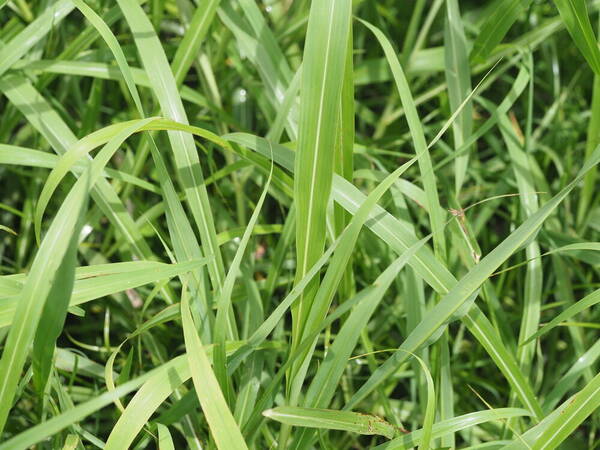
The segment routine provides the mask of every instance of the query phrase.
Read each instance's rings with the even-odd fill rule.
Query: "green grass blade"
[[[548,323],[546,324],[536,332],[523,341],[522,345],[530,342],[542,336],[554,328],[562,322],[566,321],[575,315],[591,307],[600,302],[600,289],[593,292],[569,307],[562,312]]]
[[[124,76],[121,68],[102,62],[48,60],[28,61],[21,60],[13,65],[13,68],[22,70],[29,74],[64,74],[85,77],[91,77],[106,80],[113,80],[117,81],[122,80]],[[187,86],[180,86],[179,93],[182,99],[195,105],[203,107],[210,107],[208,101],[203,95]],[[138,86],[149,88],[151,87],[150,81],[145,71],[136,67],[129,67],[133,81]],[[221,117],[228,121],[234,120],[225,114],[220,114]]]
[[[533,0],[496,0],[489,6],[488,13],[484,16],[485,20],[475,41],[470,56],[471,60],[476,63],[480,63],[486,61],[492,51],[503,39],[510,28],[519,17],[531,4]]]
[[[158,446],[159,450],[175,450],[172,438],[169,430],[167,426],[160,424],[157,424],[158,434]]]
[[[209,272],[214,288],[220,288],[224,271],[222,257],[216,241],[216,233],[203,175],[193,140],[190,135],[179,131],[171,131],[169,137],[174,155],[179,179],[186,194],[187,199],[199,231],[205,255],[214,255],[214,259],[209,265]],[[187,117],[177,90],[176,83],[160,42],[154,31],[152,25],[142,9],[134,0],[119,0],[119,5],[134,35],[138,51],[154,92],[165,116],[181,123],[187,124]]]
[[[546,417],[543,422],[527,431],[520,440],[515,440],[512,445],[508,445],[504,448],[511,450],[524,449],[528,448],[537,450],[558,448],[561,443],[590,415],[600,407],[600,374],[598,374],[581,390]]]
[[[0,444],[0,450],[26,449],[50,436],[75,423],[106,406],[112,403],[117,399],[133,391],[148,381],[156,377],[164,378],[165,373],[173,372],[177,373],[182,370],[180,367],[186,367],[185,362],[185,356],[180,356],[163,365],[119,386],[113,391],[101,394],[88,401],[76,406],[61,414],[45,422],[39,424]]]
[[[600,75],[600,51],[588,14],[585,0],[555,0],[554,2],[566,27],[578,48],[596,75]]]
[[[52,284],[64,256],[67,252],[72,238],[77,233],[77,226],[87,198],[87,188],[89,184],[89,173],[85,173],[80,179],[60,208],[37,254],[21,293],[15,313],[15,321],[9,332],[0,362],[0,434],[3,429],[13,402],[17,386],[27,355],[26,349],[31,345],[46,301],[51,291]]]
[[[267,410],[263,412],[264,417],[289,425],[304,427],[320,428],[347,431],[367,435],[382,435],[389,438],[394,437],[396,430],[393,425],[376,416],[345,411],[285,406],[281,406],[276,408]]]
[[[457,0],[448,0],[446,4],[446,17],[444,39],[445,43],[446,81],[448,86],[451,114],[458,110],[471,91],[471,85],[467,45],[463,25]],[[471,101],[462,110],[460,114],[453,123],[452,127],[453,131],[454,145],[456,149],[461,148],[466,138],[472,134],[473,128],[473,111]],[[455,191],[459,193],[465,177],[470,154],[466,153],[455,160]]]
[[[52,366],[56,341],[63,329],[75,280],[75,270],[77,259],[78,235],[83,224],[79,223],[69,240],[68,247],[52,281],[52,285],[40,316],[40,323],[36,330],[33,342],[32,357],[33,382],[38,394],[42,399]],[[78,219],[81,223],[82,216]]]
[[[37,239],[40,240],[42,217],[50,199],[54,192],[68,172],[72,170],[73,166],[84,156],[97,146],[98,142],[91,138],[92,134],[83,139],[76,142],[59,160],[49,175],[47,180],[37,202],[34,217],[34,225]],[[109,159],[116,152],[126,139],[159,118],[151,118],[131,122],[123,125],[120,132],[116,133],[100,152],[101,153],[106,152]],[[104,170],[104,164],[102,164],[102,170]]]
[[[157,262],[141,261],[92,266],[96,271],[83,271],[78,269],[89,269],[87,268],[78,268],[71,299],[69,305],[76,306],[100,298],[130,289],[178,276],[197,269],[208,262],[208,258],[173,264],[166,264]],[[11,294],[11,298],[4,299],[0,304],[0,327],[8,326],[12,324],[18,302],[18,297],[20,290],[20,286]]]
[[[375,35],[384,52],[393,75],[394,80],[404,108],[416,154],[419,155],[419,166],[426,194],[429,211],[429,218],[436,256],[442,261],[446,261],[446,246],[443,223],[443,211],[440,205],[434,172],[433,173],[431,158],[420,119],[406,77],[393,48],[389,41],[378,28],[362,20],[360,21]]]
[[[545,397],[543,406],[545,413],[550,413],[556,406],[563,396],[574,388],[575,384],[582,375],[593,366],[600,357],[600,341],[596,341],[584,354],[577,358],[576,362],[569,369],[559,380],[551,391]]]
[[[207,34],[215,16],[220,0],[209,0],[198,5],[187,30],[178,48],[172,63],[172,69],[174,78],[177,85],[181,84],[185,76],[193,63],[194,59],[198,57],[198,53],[204,39]]]
[[[27,119],[44,137],[52,146],[56,153],[63,155],[77,140],[73,133],[47,101],[39,94],[28,80],[15,76],[5,76],[0,81],[0,89],[19,110],[25,115]],[[104,180],[100,180],[92,192],[92,196],[102,210],[112,222],[116,224],[122,234],[131,245],[137,255],[150,259],[153,254],[138,228],[133,221],[112,187]]]
[[[184,289],[181,305],[181,313],[189,367],[199,401],[208,423],[213,437],[218,448],[223,450],[232,449],[238,449],[242,450],[247,448],[238,426],[235,421],[224,397],[207,356],[203,348],[190,314],[189,300]]]
[[[511,160],[518,188],[520,203],[525,217],[529,217],[539,209],[535,183],[529,155],[522,149],[515,128],[506,116],[500,116],[500,122],[501,132]],[[523,308],[519,338],[520,343],[539,327],[542,298],[543,275],[540,257],[540,247],[536,239],[527,244],[526,255],[528,261],[525,279],[523,298]],[[525,373],[529,373],[535,351],[535,345],[521,345],[518,350],[517,355],[519,362]]]
[[[340,282],[344,276],[348,262],[354,249],[360,232],[370,213],[376,204],[398,178],[419,159],[416,157],[401,166],[383,180],[369,195],[352,218],[346,230],[342,233],[338,247],[332,256],[329,266],[315,296],[311,309],[308,314],[307,324],[302,335],[303,340],[319,328],[327,313]],[[297,387],[302,385],[304,381],[304,374],[299,373],[292,381]],[[312,357],[312,350],[303,358],[307,361]]]
[[[400,256],[380,275],[374,283],[375,288],[352,312],[337,335],[331,346],[327,356],[319,368],[311,383],[306,395],[305,405],[312,407],[327,407],[334,393],[335,387],[338,383],[344,369],[343,362],[347,360],[358,340],[360,332],[366,325],[389,287],[408,260],[428,239],[424,239]]]
[[[16,62],[51,31],[53,26],[55,26],[63,20],[75,7],[70,0],[61,0],[46,8],[44,12],[7,44],[0,48],[0,76],[5,74],[11,67]]]
[[[340,82],[343,78],[351,17],[351,2],[346,0],[335,2],[328,0],[312,4],[304,53],[300,98],[299,136],[295,169],[294,193],[296,206],[296,233],[297,263],[296,280],[300,281],[322,254],[325,241],[326,222],[326,210],[329,199],[333,169],[337,117],[339,113],[342,86]],[[307,295],[303,296],[293,309],[293,326],[292,341],[294,346],[299,343],[310,311],[316,285],[307,287]]]
[[[259,217],[261,211],[271,183],[272,171],[271,171],[265,185],[261,195],[257,203],[239,244],[233,260],[230,266],[217,302],[217,314],[215,324],[215,343],[217,347],[214,353],[214,359],[215,375],[220,385],[226,400],[230,401],[229,382],[227,375],[225,348],[225,343],[228,332],[233,336],[237,336],[237,332],[233,330],[227,330],[227,316],[232,314],[231,305],[231,297],[235,281],[239,274],[241,263],[253,230]]]
[[[139,95],[130,69],[128,65],[124,54],[116,38],[102,18],[95,13],[89,6],[85,4],[83,0],[73,0],[73,3],[90,22],[102,37],[112,52],[118,65],[124,80],[133,99],[137,109],[141,116],[143,116],[143,109]]]
[[[432,430],[432,436],[434,439],[442,436],[446,434],[456,432],[483,423],[494,421],[502,421],[509,418],[528,416],[529,412],[525,410],[516,408],[500,408],[492,410],[474,412],[435,423]],[[404,449],[417,446],[421,441],[423,434],[423,430],[417,430],[393,440],[385,444],[375,447],[375,449],[380,450]]]

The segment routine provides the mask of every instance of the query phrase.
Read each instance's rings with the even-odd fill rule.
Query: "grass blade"
[[[446,0],[446,18],[444,39],[445,43],[446,79],[450,103],[451,114],[458,110],[471,91],[471,85],[467,46],[463,25],[457,0]],[[455,149],[459,149],[472,133],[473,129],[473,111],[471,101],[463,109],[452,125]],[[455,159],[455,188],[458,195],[465,179],[469,156],[468,152]]]
[[[571,35],[576,45],[594,72],[600,76],[600,50],[590,22],[585,0],[555,0],[554,2],[567,29]]]
[[[198,398],[214,439],[218,448],[223,450],[230,449],[246,449],[247,447],[239,429],[228,407],[212,368],[193,323],[189,307],[189,300],[186,292],[184,289],[181,305],[181,313],[184,330],[184,334],[187,352],[187,360]]]
[[[15,313],[15,324],[9,331],[0,362],[0,434],[3,429],[12,406],[18,383],[27,355],[26,349],[31,345],[45,304],[51,292],[51,287],[63,258],[67,254],[72,237],[76,236],[77,228],[87,197],[87,190],[90,180],[87,171],[61,206],[37,254],[20,296]]]
[[[344,411],[286,406],[283,406],[267,410],[263,412],[264,417],[289,425],[304,427],[321,428],[346,431],[367,435],[382,435],[392,439],[396,432],[394,426],[375,416]]]
[[[531,4],[533,0],[496,0],[489,6],[488,13],[483,17],[486,17],[479,34],[473,45],[470,57],[473,62],[477,63],[481,63],[485,61],[493,50],[503,39],[510,28],[519,17]]]
[[[336,2],[327,0],[325,1],[312,3],[305,47],[300,95],[299,139],[295,164],[295,176],[294,190],[296,209],[296,233],[297,261],[296,281],[300,281],[322,254],[325,241],[325,215],[330,193],[333,170],[336,121],[340,109],[341,87],[339,80],[343,79],[351,16],[351,2],[346,0]],[[293,346],[299,344],[311,307],[316,285],[311,285],[292,311],[294,316],[292,338]]]
[[[205,247],[204,254],[209,255],[214,255],[214,259],[209,265],[209,272],[214,289],[220,288],[224,271],[222,258],[216,239],[216,233],[203,175],[193,140],[190,135],[179,131],[170,131],[169,137],[174,155],[178,176],[200,233],[202,243]],[[187,118],[177,90],[176,83],[160,42],[154,31],[152,25],[142,9],[134,0],[119,0],[118,3],[134,35],[137,48],[154,92],[165,116],[181,123],[187,124]]]

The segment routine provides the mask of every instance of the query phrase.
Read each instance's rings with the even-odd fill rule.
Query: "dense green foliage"
[[[600,273],[600,52],[597,36],[599,0],[408,0],[0,0],[0,449],[160,448],[279,449],[445,448],[574,449],[598,448],[600,417],[599,333]]]

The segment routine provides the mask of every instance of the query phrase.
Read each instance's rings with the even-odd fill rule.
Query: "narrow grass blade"
[[[397,178],[401,176],[406,170],[416,162],[416,157],[401,166],[383,180],[369,195],[352,218],[347,228],[340,237],[340,243],[333,255],[329,266],[321,284],[318,289],[310,311],[308,315],[306,328],[301,336],[303,340],[319,328],[327,313],[339,284],[343,277],[349,260],[354,249],[360,232],[371,211],[384,194],[388,191]],[[303,384],[304,374],[300,372],[292,383],[298,388]],[[308,354],[302,357],[304,364],[311,359],[313,348]]]
[[[78,236],[82,226],[82,214],[80,214],[79,223],[69,240],[68,247],[54,277],[51,281],[52,285],[40,316],[40,323],[36,330],[33,342],[32,359],[33,383],[40,398],[42,398],[52,367],[56,341],[62,332],[74,284],[77,258]]]
[[[174,277],[196,269],[207,263],[208,258],[175,264],[167,264],[156,262],[141,261],[103,265],[80,268],[77,269],[87,269],[93,268],[96,270],[82,272],[78,270],[69,306],[74,306],[123,291]],[[18,303],[19,287],[17,293],[13,293],[11,297],[0,302],[0,327],[8,326],[12,324]]]
[[[326,210],[329,199],[333,169],[337,117],[340,109],[341,90],[347,51],[351,16],[351,2],[347,0],[337,1],[326,0],[312,3],[304,53],[300,98],[299,138],[295,163],[294,193],[296,206],[296,234],[297,262],[296,281],[300,281],[322,254],[325,241],[326,222]],[[293,309],[293,322],[292,341],[294,346],[299,343],[310,311],[316,285],[312,285]]]
[[[215,255],[208,267],[214,289],[220,289],[224,271],[222,257],[216,241],[216,234],[213,217],[199,160],[192,137],[188,134],[178,131],[170,131],[169,137],[174,155],[178,177],[186,194],[186,197],[199,230],[205,254]],[[135,0],[119,0],[118,3],[133,33],[138,51],[154,92],[165,116],[179,122],[187,124],[187,117],[177,90],[176,83],[160,42],[148,18]]]
[[[569,307],[562,312],[548,323],[546,324],[536,332],[523,341],[523,345],[532,341],[542,336],[554,328],[562,322],[566,321],[575,315],[599,303],[600,303],[600,289],[593,292]]]
[[[157,424],[158,434],[158,446],[159,450],[176,450],[169,430],[167,426],[160,424]]]
[[[351,28],[348,37],[348,49],[346,53],[346,60],[342,90],[342,96],[337,129],[336,148],[334,163],[334,172],[352,183],[354,168],[354,150],[355,122],[353,72],[353,42],[352,23]],[[354,292],[352,263],[351,259],[347,265],[346,271],[339,292],[340,299],[350,298]],[[350,215],[340,205],[334,204],[334,220],[336,235],[340,234],[351,219]]]
[[[585,0],[554,0],[561,17],[565,24],[575,43],[596,75],[600,76],[600,50],[590,22]]]
[[[123,52],[116,38],[108,26],[101,17],[94,12],[83,0],[73,0],[73,3],[90,22],[99,33],[109,47],[115,58],[119,67],[120,71],[137,108],[138,112],[143,116],[143,109],[139,95],[130,69]]]
[[[331,345],[326,357],[320,366],[307,392],[304,406],[326,408],[334,394],[335,389],[343,372],[345,363],[350,357],[359,337],[361,331],[366,325],[391,284],[410,258],[428,239],[424,239],[400,256],[378,277],[374,283],[375,288],[352,312],[342,327]]]
[[[487,60],[491,52],[503,39],[510,28],[519,17],[529,6],[533,0],[495,0],[489,7],[485,20],[481,27],[479,34],[473,45],[470,57],[473,62],[477,63],[481,63]]]
[[[222,287],[221,294],[217,302],[217,314],[215,324],[215,343],[217,347],[214,353],[214,359],[215,375],[220,385],[226,400],[230,401],[229,384],[227,374],[225,348],[225,343],[227,335],[227,316],[230,315],[233,317],[231,307],[231,297],[235,281],[239,275],[240,265],[249,241],[261,211],[271,183],[272,169],[257,203],[238,246],[237,250]],[[237,331],[229,330],[229,334],[237,337]]]
[[[41,227],[41,223],[44,212],[53,193],[66,175],[81,158],[98,145],[94,140],[89,137],[94,135],[88,135],[87,137],[76,142],[59,160],[50,174],[38,199],[34,217],[34,225],[37,239],[40,240]],[[158,118],[151,118],[138,121],[132,121],[122,127],[122,130],[114,135],[101,151],[101,153],[106,152],[109,159],[119,148],[125,140],[135,133],[146,127],[153,121],[158,120]]]
[[[515,127],[519,125],[515,123],[511,124],[507,116],[500,116],[500,123],[501,132],[511,160],[520,196],[519,200],[525,217],[529,217],[539,209],[537,194],[538,190],[535,185],[533,172],[530,161],[530,155],[522,149]],[[527,265],[523,297],[523,308],[519,338],[520,343],[539,327],[542,298],[543,276],[541,261],[539,259],[541,252],[537,240],[532,240],[527,245],[526,249]],[[517,354],[520,366],[525,373],[529,373],[535,352],[535,345],[520,345]]]
[[[440,205],[436,182],[428,146],[426,142],[423,128],[405,75],[392,46],[381,30],[369,23],[361,20],[364,25],[374,34],[383,50],[393,75],[396,86],[402,102],[416,153],[419,157],[419,167],[426,194],[429,213],[429,218],[436,256],[442,261],[446,261],[446,246],[443,223],[443,210]]]
[[[449,433],[453,433],[483,423],[503,420],[515,417],[521,417],[528,416],[529,412],[523,409],[513,408],[501,408],[492,410],[474,412],[435,423],[432,429],[432,438],[437,438]],[[417,446],[421,441],[424,431],[420,429],[397,438],[389,442],[373,448],[379,450],[405,449]]]
[[[57,416],[35,426],[0,444],[0,450],[5,450],[26,449],[39,442],[81,420],[113,402],[117,399],[135,390],[148,381],[156,377],[164,378],[164,373],[177,373],[182,370],[180,367],[186,367],[185,360],[185,356],[180,356],[163,365],[119,386],[113,391],[103,393],[88,401],[74,407]]]
[[[451,114],[458,110],[471,91],[471,85],[467,45],[459,6],[457,0],[446,0],[446,18],[444,36],[445,47],[444,45],[446,68],[446,82],[448,86]],[[470,101],[462,110],[460,114],[452,124],[454,143],[456,149],[460,149],[467,137],[471,136],[473,129],[473,109]],[[455,159],[455,191],[459,193],[465,178],[469,157],[468,151]]]
[[[391,439],[396,433],[395,427],[391,424],[376,416],[359,413],[322,409],[308,408],[285,406],[281,406],[276,408],[267,410],[263,412],[264,417],[289,425],[304,427],[320,428],[347,431],[367,435],[382,435]]]
[[[581,390],[546,417],[541,423],[527,431],[520,439],[515,440],[512,444],[505,447],[508,450],[534,449],[535,450],[555,449],[587,418],[600,407],[600,374],[598,374]]]
[[[346,366],[348,360],[359,339],[361,331],[365,328],[389,287],[410,258],[428,239],[424,239],[405,252],[392,263],[373,283],[373,288],[366,296],[352,311],[329,348],[326,356],[310,384],[304,402],[304,406],[315,408],[324,408],[329,406]],[[302,431],[297,435],[295,448],[306,448],[312,436],[308,431]]]
[[[176,389],[190,377],[189,369],[185,355],[172,359],[168,367],[146,381],[131,400],[113,428],[106,442],[105,449],[110,450],[125,448],[129,447],[137,435],[160,404]],[[125,385],[121,385],[111,392],[116,392]]]
[[[172,69],[174,78],[177,85],[181,84],[185,76],[193,63],[194,59],[198,57],[198,53],[205,37],[206,36],[215,16],[220,0],[210,0],[201,3],[197,6],[188,28],[184,36],[179,45],[172,63]]]
[[[20,296],[15,315],[15,321],[9,332],[0,362],[0,434],[3,429],[10,411],[24,364],[28,353],[23,349],[28,349],[34,338],[44,306],[51,291],[52,284],[61,263],[77,230],[77,226],[87,198],[87,190],[90,180],[87,171],[61,206],[35,258]]]
[[[31,75],[36,74],[44,74],[48,75],[61,74],[117,81],[122,80],[124,76],[121,68],[104,62],[75,61],[69,60],[49,60],[27,61],[21,60],[13,65],[14,69],[21,70]],[[180,86],[179,91],[182,100],[201,107],[210,107],[208,100],[200,93],[187,86]],[[135,67],[128,67],[133,80],[137,86],[148,88],[152,87],[145,70]],[[230,123],[234,119],[221,112],[219,116]]]
[[[0,89],[9,99],[25,116],[31,125],[40,132],[58,154],[62,154],[77,141],[76,137],[48,102],[39,94],[28,80],[22,77],[14,76],[5,76],[0,81]],[[92,192],[92,196],[104,213],[119,229],[136,254],[147,259],[151,259],[152,253],[149,247],[138,228],[133,221],[114,190],[105,180],[100,180]]]
[[[63,20],[75,7],[70,0],[61,0],[45,8],[44,12],[8,43],[0,49],[0,76],[10,69],[13,64],[20,59],[34,46],[51,31],[51,29]]]
[[[226,402],[207,356],[203,348],[192,319],[189,307],[189,301],[186,290],[183,291],[181,306],[181,312],[187,355],[187,360],[198,398],[216,444],[220,450],[237,449],[243,450],[247,448],[246,444]]]

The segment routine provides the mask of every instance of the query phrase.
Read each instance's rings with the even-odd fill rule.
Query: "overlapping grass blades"
[[[287,1],[222,0],[192,1],[15,0],[0,3],[0,180],[0,449],[51,448],[409,448],[519,448],[593,447],[598,431],[598,286],[600,215],[597,188],[600,58],[594,28],[600,1],[491,0],[486,2],[361,0]]]

